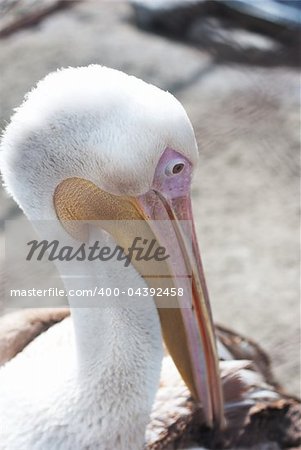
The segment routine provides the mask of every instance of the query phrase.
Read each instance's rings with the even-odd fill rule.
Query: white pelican
[[[301,432],[297,425],[300,415],[300,403],[275,390],[267,358],[255,344],[224,329],[217,328],[222,359],[242,359],[221,366],[228,427],[222,437],[220,432],[224,424],[223,401],[211,314],[194,232],[191,250],[179,219],[192,219],[189,195],[191,175],[198,156],[193,130],[185,111],[173,96],[139,80],[114,70],[94,65],[89,67],[63,70],[49,75],[32,91],[14,115],[3,136],[1,144],[1,169],[7,189],[31,221],[50,218],[73,240],[82,235],[70,225],[93,219],[141,219],[149,224],[148,233],[164,242],[174,262],[167,267],[175,286],[185,285],[185,280],[173,276],[182,262],[192,269],[192,308],[159,308],[157,296],[96,298],[101,304],[78,307],[77,298],[69,297],[71,318],[68,310],[45,309],[24,311],[5,316],[0,320],[0,450],[142,450],[146,438],[147,448],[159,450],[180,442],[223,446],[269,442],[278,433],[277,442],[290,446],[299,444]],[[144,264],[134,261],[128,268],[103,264],[85,283],[117,287],[147,288],[165,283],[162,278],[143,278]],[[103,243],[111,239],[126,248],[136,230],[112,226],[110,239],[104,229],[91,226],[85,240],[95,236]],[[161,330],[170,353],[188,387],[202,407],[192,401],[169,357],[164,358],[161,383],[149,424],[146,430],[159,381],[162,356]],[[166,219],[168,236],[153,219]],[[250,361],[254,359],[259,374],[249,370]],[[72,287],[73,280],[64,277],[66,287]],[[215,435],[204,424],[215,427]]]
[[[158,385],[162,356],[161,329],[168,348],[183,378],[196,399],[202,401],[206,424],[222,428],[224,419],[223,405],[214,332],[199,254],[194,232],[191,250],[179,219],[192,220],[189,191],[191,177],[198,158],[197,144],[191,124],[181,104],[170,94],[125,73],[96,65],[64,69],[48,75],[26,98],[13,116],[4,133],[1,144],[1,168],[6,188],[30,220],[50,219],[59,222],[72,236],[67,220],[137,219],[150,222],[150,232],[164,240],[164,230],[157,228],[153,219],[172,220],[175,239],[170,236],[165,241],[171,260],[176,257],[181,260],[168,267],[171,280],[178,262],[192,268],[192,308],[156,308],[156,299],[149,294],[145,297],[131,297],[125,307],[123,298],[107,298],[106,307],[79,307],[74,297],[69,297],[72,317],[54,326],[37,338],[0,370],[0,450],[81,450],[85,449],[118,450],[138,450],[143,448],[145,431]],[[105,286],[143,288],[150,287],[141,275],[143,267],[138,263],[111,273],[109,267],[85,282],[92,284],[101,281]],[[105,230],[92,230],[103,244],[112,239],[126,248],[130,231],[116,228],[109,239]],[[177,280],[177,288],[188,280]],[[66,287],[72,286],[72,281],[65,279]]]

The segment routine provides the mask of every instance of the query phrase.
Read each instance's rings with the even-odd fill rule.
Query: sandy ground
[[[13,110],[21,101],[25,92],[50,71],[62,66],[98,63],[121,69],[171,91],[182,101],[195,128],[200,149],[200,163],[193,183],[193,201],[198,234],[212,302],[215,320],[256,339],[270,354],[277,377],[291,393],[298,393],[300,380],[299,329],[299,248],[298,244],[299,210],[299,77],[297,69],[282,66],[266,67],[220,63],[206,51],[137,30],[130,21],[131,10],[127,4],[118,2],[101,4],[91,1],[54,14],[35,27],[18,32],[0,41],[0,129],[4,127]],[[20,220],[22,216],[12,201],[0,190],[0,218]],[[4,243],[4,226],[1,227],[0,244]],[[25,275],[15,272],[16,280]],[[4,265],[4,251],[0,262]]]

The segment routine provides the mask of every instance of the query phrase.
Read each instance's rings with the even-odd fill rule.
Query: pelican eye
[[[173,161],[173,163],[168,165],[165,172],[166,172],[167,175],[174,175],[178,174],[182,172],[184,168],[184,163],[180,162],[174,163]]]

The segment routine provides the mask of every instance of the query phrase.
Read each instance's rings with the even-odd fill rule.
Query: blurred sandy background
[[[107,2],[87,1],[73,4],[46,17],[38,25],[20,30],[0,39],[0,129],[4,128],[14,108],[20,104],[25,93],[42,77],[56,68],[97,63],[120,69],[144,79],[174,93],[185,107],[196,131],[200,150],[200,161],[193,185],[193,199],[196,222],[215,320],[253,338],[270,354],[276,376],[291,393],[299,394],[300,372],[299,252],[299,152],[300,148],[299,123],[299,70],[295,61],[273,57],[273,40],[259,37],[241,34],[236,38],[240,44],[239,52],[228,55],[213,46],[197,45],[139,30],[135,25],[131,6],[125,2]],[[0,193],[1,245],[4,241],[4,220],[9,219],[21,219],[22,214],[1,189]],[[4,252],[1,252],[1,265],[5,267]],[[15,272],[16,281],[26,275]],[[264,57],[269,49],[269,60]],[[251,51],[255,44],[257,54]]]

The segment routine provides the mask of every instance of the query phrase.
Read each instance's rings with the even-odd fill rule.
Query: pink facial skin
[[[179,153],[172,149],[167,148],[162,155],[156,168],[153,184],[153,189],[163,194],[167,200],[177,197],[182,197],[189,194],[192,175],[192,165],[189,160]],[[183,166],[182,170],[179,169],[182,164]],[[174,169],[176,173],[172,173]]]
[[[167,148],[162,155],[156,168],[151,190],[145,194],[140,196],[140,200],[143,204],[146,211],[152,220],[170,220],[171,218],[168,214],[168,204],[176,213],[177,219],[183,221],[188,220],[192,220],[192,214],[190,202],[190,188],[192,176],[192,164],[187,158],[171,148]]]

